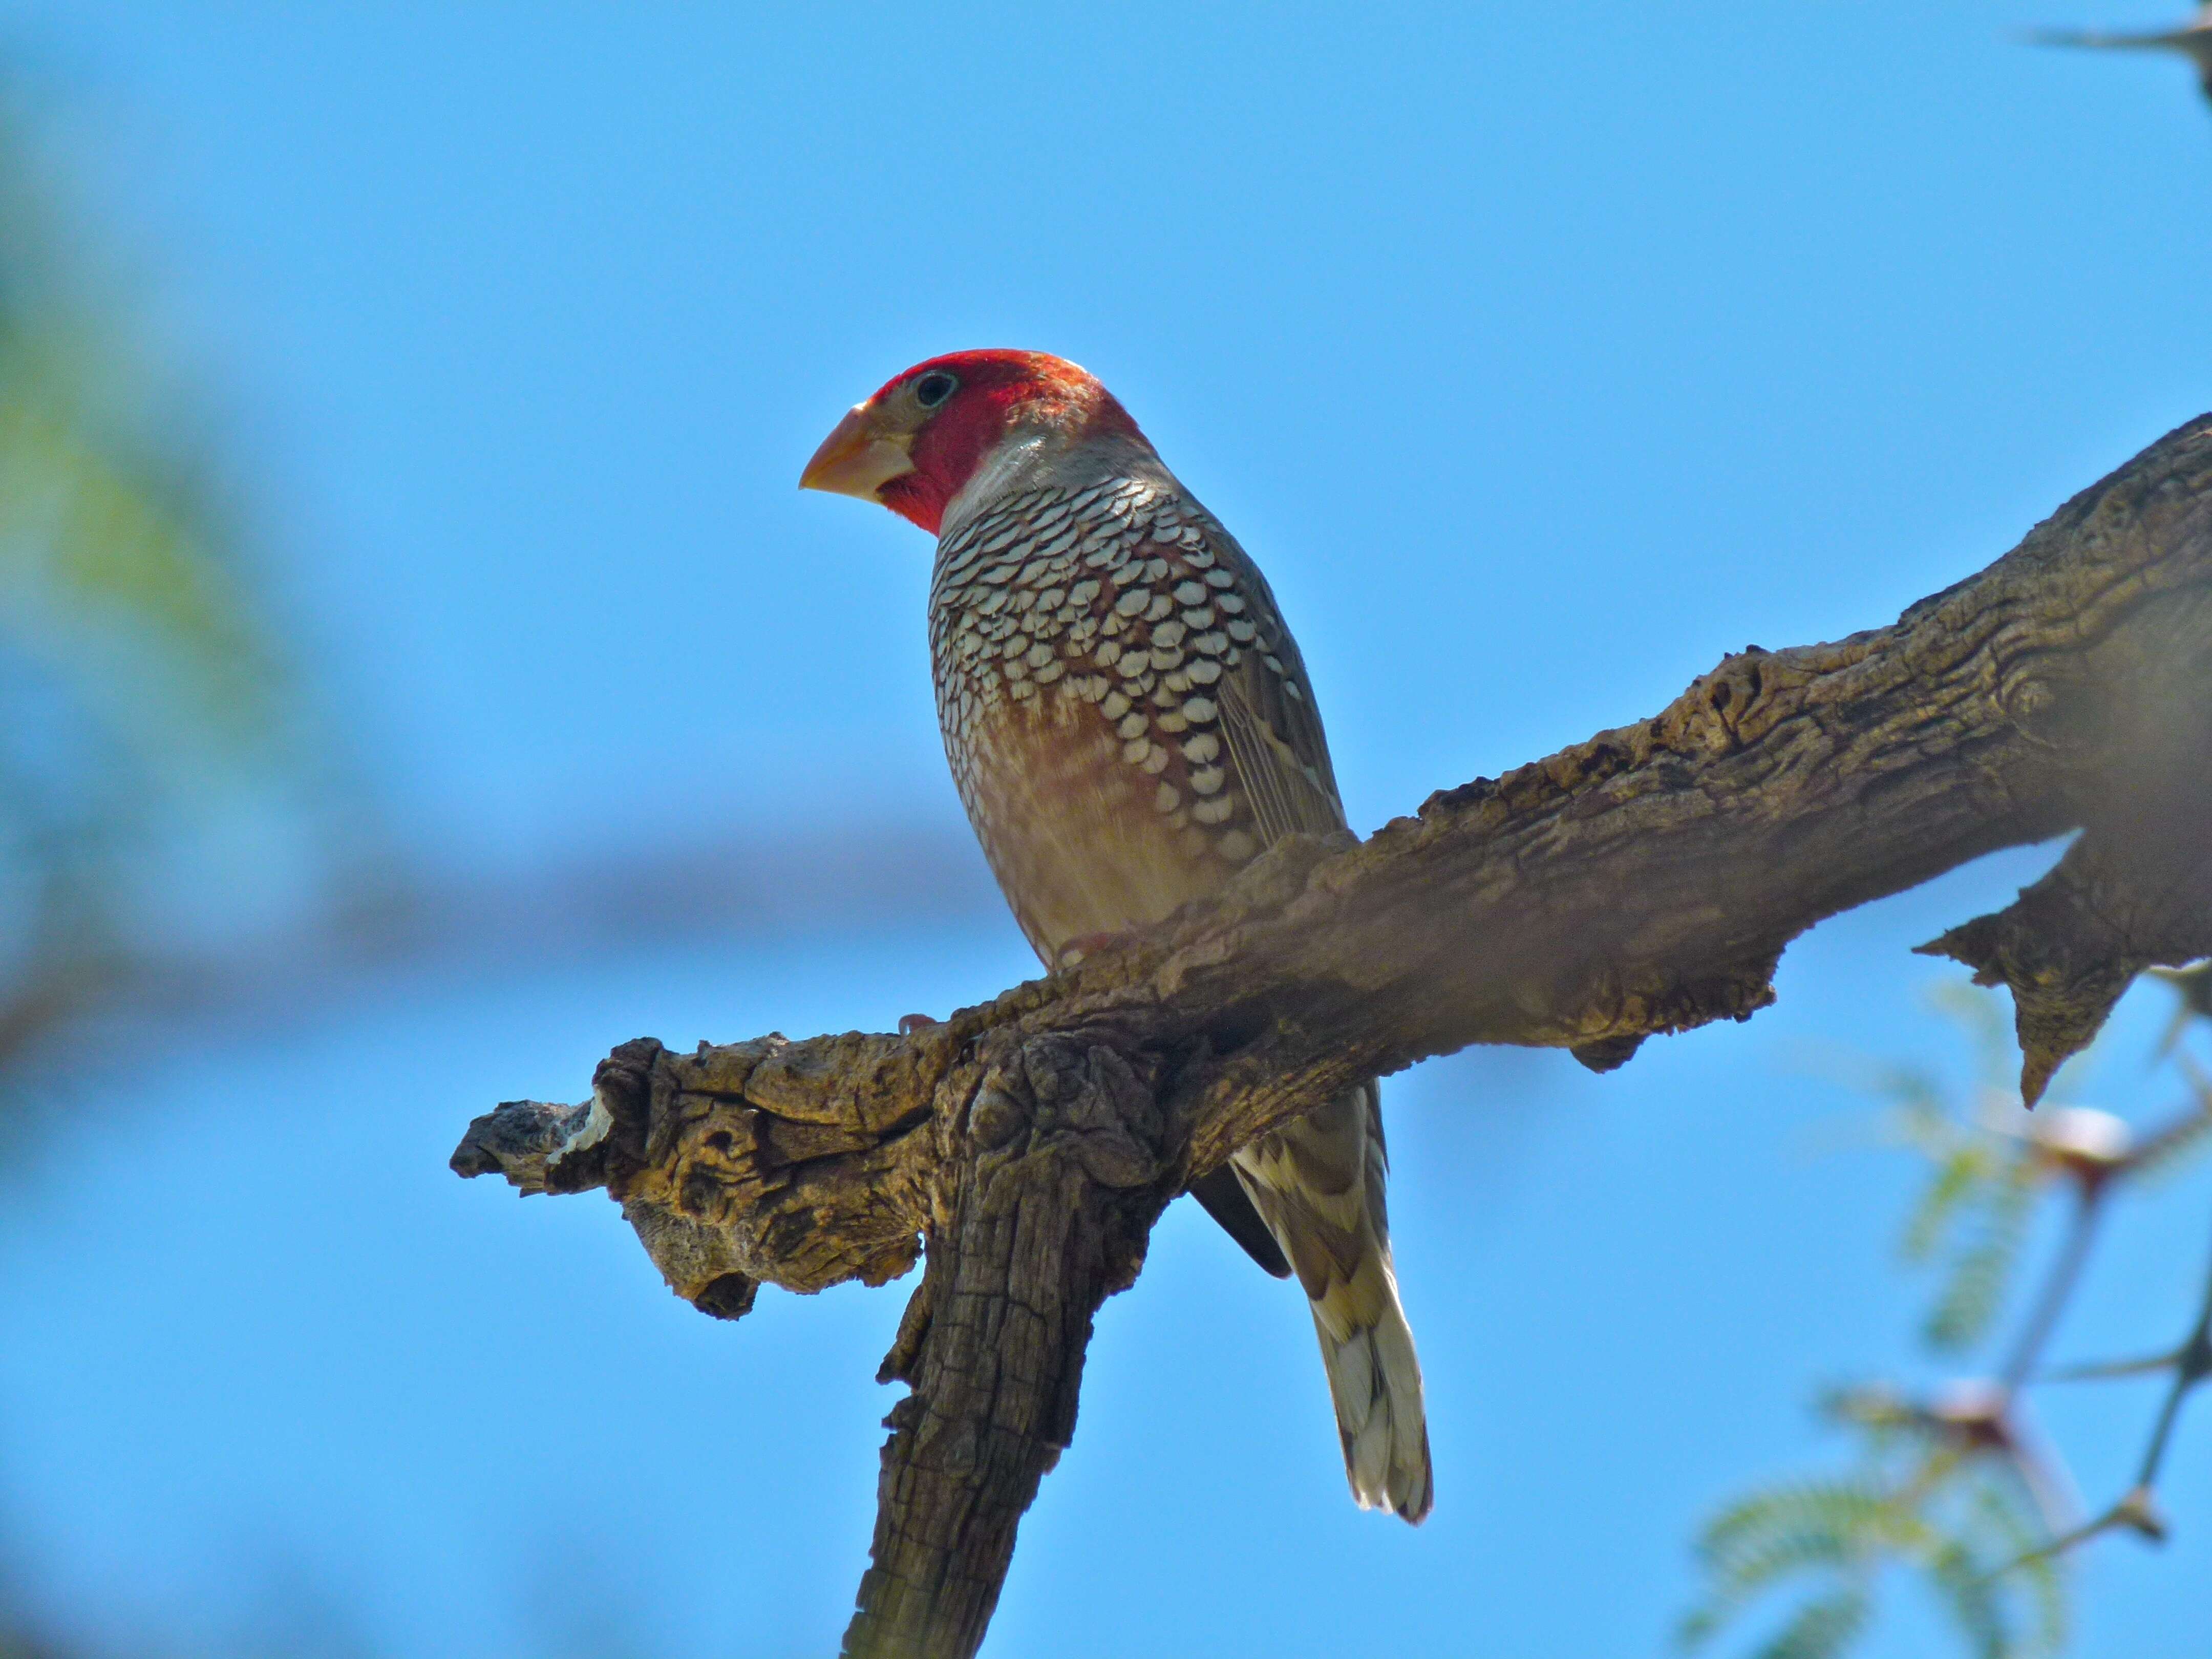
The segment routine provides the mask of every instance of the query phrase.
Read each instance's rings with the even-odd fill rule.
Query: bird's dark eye
[[[935,371],[924,375],[915,383],[915,392],[918,403],[926,409],[934,409],[943,404],[957,387],[958,382],[953,375],[941,371]]]

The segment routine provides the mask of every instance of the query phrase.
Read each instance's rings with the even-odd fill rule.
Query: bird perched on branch
[[[1042,353],[983,349],[933,358],[901,374],[844,416],[805,468],[801,485],[878,501],[938,538],[928,617],[938,708],[949,762],[972,823],[1022,929],[1047,966],[1064,965],[1103,939],[1159,921],[1184,902],[1216,890],[1275,838],[1345,827],[1319,714],[1299,654],[1262,576],[1233,538],[1176,479],[1120,403],[1083,368]],[[1419,1522],[1431,1507],[1431,1478],[1419,1370],[1395,1279],[1384,1208],[1385,1156],[1376,1086],[1370,1082],[1249,1146],[1193,1191],[1235,1239],[1273,1273],[1296,1273],[1312,1307],[1354,1498]]]
[[[2038,30],[2026,37],[2033,44],[2091,49],[2166,52],[2186,57],[2195,64],[2207,100],[2212,100],[2212,3],[2206,3],[2191,23],[2172,30],[2132,33],[2067,30]]]

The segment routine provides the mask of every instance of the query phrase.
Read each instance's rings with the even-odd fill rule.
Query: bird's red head
[[[1073,363],[1043,353],[984,349],[938,356],[908,368],[848,413],[820,447],[801,476],[800,485],[878,501],[934,535],[948,506],[1007,438],[1045,430],[1077,441],[1109,434],[1142,438],[1132,419],[1095,377]]]

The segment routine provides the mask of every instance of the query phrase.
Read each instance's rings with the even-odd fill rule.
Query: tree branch
[[[1091,1312],[1137,1272],[1149,1227],[1168,1198],[1254,1136],[1366,1079],[1478,1042],[1567,1047],[1598,1070],[1624,1063],[1644,1036],[1756,1012],[1787,942],[1826,915],[1908,887],[1991,849],[2087,828],[2057,869],[2005,912],[1954,930],[1935,945],[2014,988],[2030,1097],[2142,967],[2212,955],[2212,875],[2203,848],[2212,766],[2212,416],[2181,428],[2072,501],[1987,570],[1911,608],[1895,624],[1829,644],[1732,655],[1661,713],[1509,774],[1439,793],[1363,844],[1299,837],[1271,848],[1227,890],[1122,945],[910,1034],[759,1040],[677,1055],[647,1039],[615,1050],[580,1109],[513,1103],[473,1124],[453,1162],[465,1176],[499,1170],[526,1191],[608,1190],[676,1290],[712,1312],[741,1313],[761,1279],[802,1291],[905,1272],[927,1237],[931,1261],[884,1373],[915,1385],[891,1416],[875,1550],[847,1651],[966,1655],[980,1642],[1023,1510],[1070,1432]]]

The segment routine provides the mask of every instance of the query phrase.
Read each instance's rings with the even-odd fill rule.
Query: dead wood
[[[2004,912],[1958,927],[1932,945],[2014,991],[2030,1100],[2140,969],[2212,952],[2212,416],[2184,427],[2068,504],[1997,562],[1879,629],[1833,643],[1731,655],[1659,714],[1512,772],[1443,792],[1363,843],[1299,839],[1272,848],[1227,892],[1116,948],[912,1034],[758,1039],[677,1054],[647,1039],[616,1049],[579,1108],[513,1102],[472,1124],[453,1162],[464,1176],[499,1171],[526,1191],[608,1191],[677,1292],[721,1317],[744,1313],[763,1280],[799,1291],[900,1275],[928,1244],[927,1269],[882,1374],[913,1389],[890,1416],[874,1549],[845,1649],[849,1655],[972,1654],[1004,1580],[1019,1517],[1071,1433],[1092,1313],[1134,1278],[1160,1207],[1246,1139],[1365,1079],[1479,1042],[1565,1047],[1598,1070],[1623,1064],[1643,1039],[1765,1007],[1783,948],[1822,917],[1906,888],[1994,848],[2085,830],[2054,871]]]

